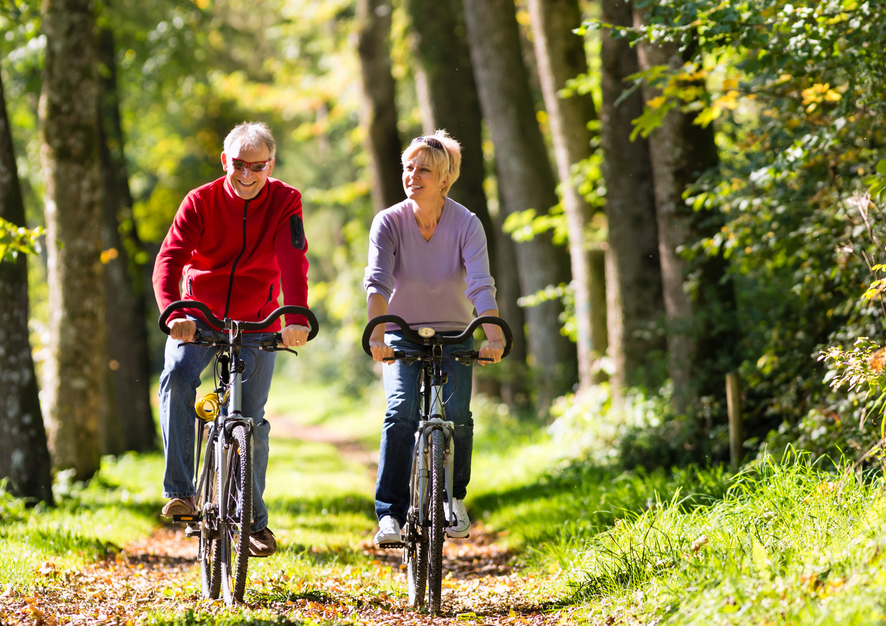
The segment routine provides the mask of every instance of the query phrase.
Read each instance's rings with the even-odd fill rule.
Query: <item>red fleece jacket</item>
[[[203,302],[221,319],[227,317],[240,321],[260,321],[277,307],[282,282],[285,305],[307,306],[307,243],[303,230],[301,196],[295,188],[270,177],[257,197],[247,201],[238,197],[222,177],[189,193],[182,203],[156,257],[152,281],[156,299],[161,311],[172,302],[183,299]],[[188,313],[203,318],[197,310],[179,310],[170,319],[183,318]],[[304,317],[287,315],[286,323],[308,325]],[[267,330],[280,330],[278,322]]]

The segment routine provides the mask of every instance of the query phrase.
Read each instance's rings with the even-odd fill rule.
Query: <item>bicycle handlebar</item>
[[[319,325],[313,312],[303,306],[287,305],[276,309],[264,320],[257,322],[238,322],[240,330],[251,330],[260,331],[265,329],[284,314],[295,315],[302,315],[308,319],[311,328],[306,341],[312,340],[318,333]],[[161,314],[158,321],[160,328],[165,334],[170,335],[170,330],[166,323],[173,312],[183,309],[196,309],[203,313],[207,322],[220,328],[225,328],[226,322],[216,317],[205,303],[192,300],[184,300],[174,302],[167,306]]]
[[[493,316],[481,316],[474,319],[463,332],[455,336],[445,336],[435,335],[434,340],[443,345],[460,344],[473,335],[474,330],[482,324],[493,324],[501,327],[506,343],[502,358],[508,355],[512,346],[512,334],[508,325],[503,319]],[[377,325],[384,323],[393,323],[399,326],[408,340],[418,344],[423,345],[426,341],[399,316],[389,314],[376,317],[369,321],[363,333],[362,342],[364,351],[370,356],[372,356],[369,341],[372,332]]]

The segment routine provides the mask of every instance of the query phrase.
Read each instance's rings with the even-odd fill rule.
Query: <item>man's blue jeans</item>
[[[400,362],[383,365],[383,377],[387,406],[381,435],[380,456],[376,488],[375,504],[378,520],[387,515],[395,517],[401,525],[405,523],[409,502],[409,485],[416,431],[420,420],[421,403],[419,394],[421,363],[406,365]],[[473,437],[473,423],[470,405],[472,386],[472,366],[466,366],[453,360],[444,360],[444,371],[448,372],[448,383],[444,386],[445,418],[455,423],[453,498],[464,499],[470,478]],[[387,332],[384,341],[396,349],[419,350],[419,346],[403,338],[401,332]],[[444,354],[473,349],[473,338],[469,338],[466,342],[444,347]]]
[[[159,412],[165,455],[165,469],[163,481],[163,497],[168,498],[181,498],[197,495],[193,481],[195,442],[195,399],[202,372],[215,359],[215,349],[183,344],[169,337],[166,344],[164,369],[160,377]],[[268,514],[263,499],[268,459],[270,423],[264,419],[264,408],[267,401],[275,363],[275,353],[254,349],[243,349],[241,354],[246,364],[243,379],[241,409],[244,416],[252,418],[254,425],[253,472],[253,513],[252,532],[260,531],[268,525]],[[198,328],[204,337],[211,335],[223,336],[196,319]],[[266,340],[271,333],[249,333],[248,342]]]

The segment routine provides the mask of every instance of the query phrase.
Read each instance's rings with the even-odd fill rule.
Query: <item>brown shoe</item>
[[[277,550],[277,543],[274,535],[268,527],[260,531],[252,533],[249,538],[250,556],[255,557],[266,557],[271,555]]]
[[[178,516],[189,517],[197,517],[198,511],[195,497],[191,496],[184,498],[173,498],[164,506],[161,513],[163,517],[171,519]]]

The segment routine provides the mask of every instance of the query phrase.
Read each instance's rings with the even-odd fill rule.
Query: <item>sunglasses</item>
[[[238,171],[243,171],[248,166],[252,172],[260,172],[266,170],[271,160],[255,162],[248,162],[232,157],[231,162],[233,168]]]
[[[442,143],[438,139],[431,137],[419,136],[412,140],[411,144],[414,144],[418,142],[422,142],[433,148],[440,150],[444,150]]]

